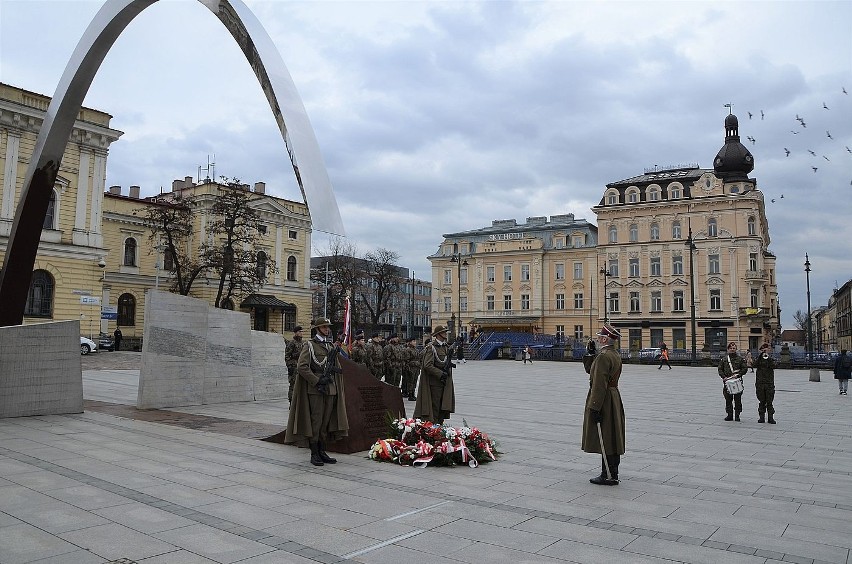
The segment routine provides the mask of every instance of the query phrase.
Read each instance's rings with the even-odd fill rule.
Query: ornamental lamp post
[[[694,243],[693,235],[691,227],[691,218],[688,221],[688,237],[685,244],[689,250],[690,287],[691,299],[691,311],[690,315],[691,323],[691,364],[695,366],[697,357],[696,344],[697,331],[696,324],[695,289],[694,262],[693,253],[697,248]]]
[[[458,318],[453,314],[453,319],[458,322],[458,328],[455,330],[455,323],[453,327],[455,331],[453,338],[461,334],[461,328],[462,324],[461,319],[461,306],[460,299],[461,281],[460,274],[462,266],[468,266],[467,260],[462,258],[460,253],[456,253],[451,256],[451,261],[457,264],[457,296]]]
[[[807,315],[807,339],[806,350],[809,363],[813,362],[813,357],[812,353],[813,349],[812,332],[811,304],[809,282],[809,274],[811,270],[808,254],[806,252],[806,260],[804,264],[806,276]],[[819,382],[820,378],[819,369],[811,366],[810,370],[809,381]]]

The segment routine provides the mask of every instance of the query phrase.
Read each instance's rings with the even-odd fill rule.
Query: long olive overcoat
[[[441,386],[442,371],[439,367],[446,361],[447,355],[451,354],[446,344],[439,344],[432,343],[424,348],[419,387],[413,416],[424,421],[442,421],[448,418],[455,410],[455,401],[452,368],[443,386],[442,398],[433,400],[431,391]],[[435,408],[440,400],[440,413],[436,413]]]
[[[597,426],[592,420],[590,410],[599,410],[602,416],[601,429],[606,455],[624,455],[626,441],[625,416],[620,394],[617,386],[622,370],[622,362],[619,354],[611,345],[601,348],[592,364],[589,378],[590,386],[586,401],[583,425],[582,450],[589,453],[601,453],[600,443]]]
[[[289,414],[284,443],[307,447],[313,433],[308,395],[319,394],[316,385],[322,373],[316,366],[312,366],[311,356],[309,349],[312,348],[316,359],[321,363],[325,360],[331,349],[331,343],[318,341],[314,337],[303,346],[299,359],[292,401]],[[334,382],[329,388],[330,393],[335,393],[333,411],[328,427],[327,433],[329,441],[335,441],[347,436],[349,427],[345,401],[345,388],[341,372],[334,375]],[[341,363],[337,359],[338,369]]]

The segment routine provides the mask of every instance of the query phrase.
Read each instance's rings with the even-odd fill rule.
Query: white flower
[[[464,427],[457,429],[457,430],[459,434],[462,438],[468,438],[470,435],[472,431],[469,427]]]
[[[458,433],[456,429],[451,427],[446,427],[444,428],[444,432],[445,436],[449,439],[452,439],[456,437]]]

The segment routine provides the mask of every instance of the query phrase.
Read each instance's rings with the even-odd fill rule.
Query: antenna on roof
[[[732,113],[732,103],[727,103],[722,107],[727,107],[729,110],[729,115],[733,114]]]
[[[203,182],[209,182],[213,179],[215,179],[215,153],[213,156],[214,161],[212,163],[208,154],[207,158],[207,167],[199,166],[198,169],[198,183],[201,184],[202,182],[201,173],[203,170],[206,174]]]

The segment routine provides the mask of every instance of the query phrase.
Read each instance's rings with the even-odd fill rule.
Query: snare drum
[[[727,391],[730,395],[735,395],[743,393],[744,389],[744,383],[742,377],[738,376],[734,376],[724,380],[724,384]]]

